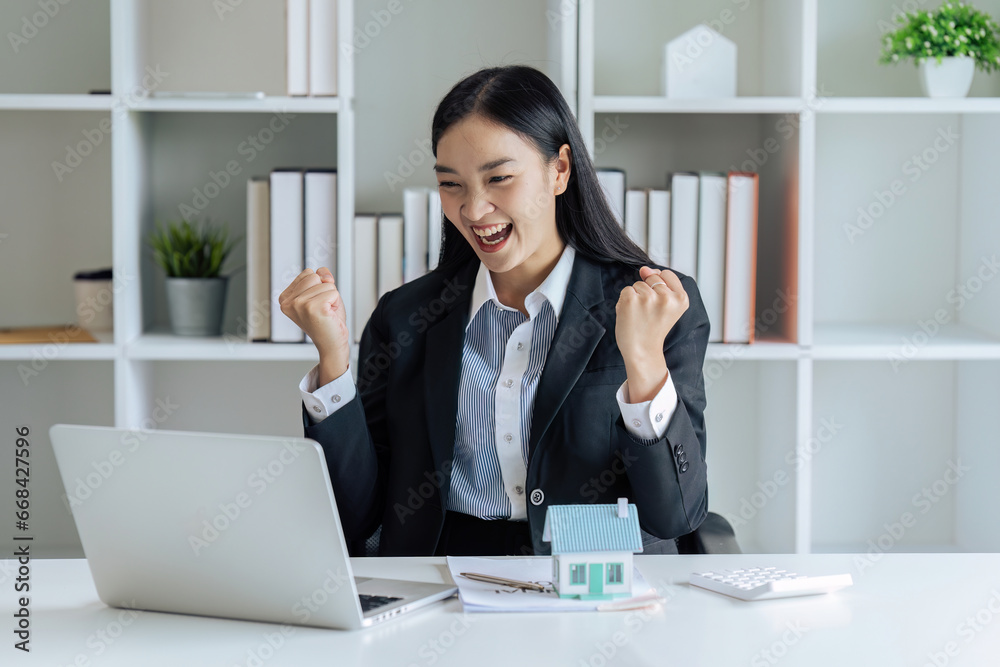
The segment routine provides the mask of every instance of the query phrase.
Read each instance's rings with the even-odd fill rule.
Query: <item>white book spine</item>
[[[397,288],[403,284],[404,230],[404,223],[402,215],[381,215],[378,220],[378,294],[379,298],[387,292]]]
[[[309,20],[309,0],[286,0],[286,60],[287,94],[291,96],[305,96],[309,94],[310,77],[309,72]]]
[[[276,342],[304,342],[303,331],[281,311],[278,301],[279,295],[303,269],[304,257],[304,219],[303,171],[272,171],[270,178],[271,202],[271,341]]]
[[[757,178],[753,176],[735,173],[729,176],[727,194],[728,202],[727,211],[726,273],[725,282],[723,340],[727,343],[748,343],[753,341],[756,261]]]
[[[702,173],[700,177],[699,195],[698,260],[697,282],[711,325],[709,342],[722,342],[722,331],[724,315],[725,257],[726,229],[727,178],[724,174]]]
[[[377,269],[378,252],[377,247],[377,218],[372,215],[356,215],[354,222],[354,255],[354,292],[353,297],[354,329],[353,335],[355,342],[359,342],[363,331],[377,303],[378,298],[377,285],[378,278]]]
[[[652,262],[663,266],[670,266],[670,191],[654,189],[649,191],[648,198],[648,216],[647,239],[648,253]]]
[[[247,338],[250,341],[269,341],[271,333],[270,263],[270,187],[268,179],[254,178],[247,181],[247,227],[246,236],[247,258]]]
[[[429,190],[428,225],[428,270],[432,270],[437,267],[441,248],[443,228],[443,214],[440,193],[436,187]]]
[[[337,272],[337,174],[333,171],[306,171],[305,179],[305,267],[315,269],[326,266],[336,278]]]
[[[642,249],[647,250],[648,198],[646,190],[640,189],[630,189],[626,192],[625,213],[625,229],[629,237]]]
[[[697,264],[698,187],[699,183],[697,174],[675,173],[671,179],[671,241],[670,245],[671,257],[670,268],[692,277],[696,275]]]
[[[337,46],[338,42],[337,19],[337,0],[309,0],[309,91],[312,96],[337,96]]]
[[[404,227],[405,242],[403,263],[404,269],[404,281],[409,282],[425,274],[428,268],[429,212],[429,204],[430,198],[428,188],[405,188],[403,195]]]
[[[612,169],[598,169],[597,172],[598,179],[601,185],[613,214],[620,225],[624,227],[625,203],[625,175],[623,171]]]

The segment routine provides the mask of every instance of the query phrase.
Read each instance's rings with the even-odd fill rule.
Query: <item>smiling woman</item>
[[[344,304],[328,269],[304,270],[281,295],[282,310],[310,336],[320,352],[320,363],[301,382],[305,433],[323,445],[346,536],[358,545],[381,527],[380,553],[384,555],[473,555],[549,553],[540,536],[549,504],[611,503],[628,496],[638,506],[646,553],[677,553],[672,539],[696,530],[707,513],[703,365],[710,325],[693,278],[653,264],[618,225],[604,198],[574,119],[557,87],[537,69],[515,66],[481,70],[458,83],[441,102],[433,119],[432,142],[445,222],[440,262],[432,272],[382,296],[362,334],[357,387],[351,374]]]

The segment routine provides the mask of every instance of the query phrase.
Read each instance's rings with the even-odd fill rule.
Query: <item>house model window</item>
[[[643,551],[636,506],[621,497],[616,504],[594,505],[556,505],[548,507],[543,532],[543,540],[552,544],[554,586],[559,597],[581,599],[607,599],[632,596],[633,553]]]

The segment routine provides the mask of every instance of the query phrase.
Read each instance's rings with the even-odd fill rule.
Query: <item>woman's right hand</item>
[[[282,312],[304,331],[312,340],[320,354],[320,387],[345,373],[350,361],[350,337],[346,323],[346,309],[332,274],[325,266],[314,271],[308,268],[301,272],[279,296],[279,304]]]

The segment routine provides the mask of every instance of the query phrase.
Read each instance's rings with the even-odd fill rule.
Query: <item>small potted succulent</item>
[[[970,89],[975,67],[987,73],[1000,69],[1000,31],[996,22],[987,14],[963,2],[945,2],[936,10],[919,10],[899,15],[896,20],[900,25],[895,31],[885,34],[879,63],[893,64],[909,58],[913,58],[920,71],[920,81],[924,94],[930,97],[965,97]]]
[[[185,220],[168,222],[165,226],[157,222],[156,231],[148,238],[155,262],[166,272],[167,299],[172,331],[177,335],[200,336],[220,335],[228,277],[220,275],[223,264],[235,245],[226,227],[214,225],[208,221],[198,224]]]

